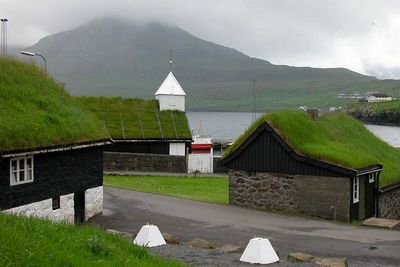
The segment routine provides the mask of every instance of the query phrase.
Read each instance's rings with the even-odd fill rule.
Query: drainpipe
[[[375,210],[376,214],[375,213],[376,218],[377,218],[381,217],[379,215],[379,198],[380,194],[379,189],[379,177],[381,172],[380,171],[377,173],[375,186],[376,194],[376,206]]]

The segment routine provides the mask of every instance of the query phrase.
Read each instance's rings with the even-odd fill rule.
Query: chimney
[[[315,108],[307,108],[306,111],[308,115],[312,120],[316,120],[318,117],[319,113],[319,109]]]

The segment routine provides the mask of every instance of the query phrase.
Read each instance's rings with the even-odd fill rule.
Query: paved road
[[[335,257],[347,257],[350,266],[400,266],[400,231],[394,231],[335,223],[307,218],[288,216],[227,205],[221,205],[188,200],[104,186],[104,214],[94,218],[90,222],[102,226],[128,232],[137,232],[144,223],[151,223],[157,225],[162,232],[172,233],[184,241],[198,237],[209,240],[213,240],[222,244],[233,244],[245,246],[250,238],[255,236],[268,237],[280,256],[286,257],[288,253],[298,251],[320,256]]]

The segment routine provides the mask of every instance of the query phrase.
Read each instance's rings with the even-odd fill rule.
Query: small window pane
[[[16,184],[18,182],[17,177],[17,172],[12,172],[12,179]]]
[[[19,181],[22,181],[20,182],[25,181],[25,175],[24,170],[20,170],[19,173]]]
[[[17,169],[17,161],[13,160],[11,163],[12,169],[12,171],[16,171]]]
[[[27,158],[26,163],[26,168],[30,169],[31,167],[31,158]]]
[[[19,169],[21,169],[19,170],[24,169],[25,164],[24,163],[24,159],[20,159],[19,162]]]
[[[26,179],[28,180],[32,180],[32,170],[30,169],[28,170],[26,170]]]

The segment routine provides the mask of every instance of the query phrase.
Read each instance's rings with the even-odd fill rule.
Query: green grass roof
[[[400,150],[392,147],[374,135],[359,122],[351,117],[343,113],[327,114],[322,115],[316,120],[312,120],[304,112],[292,111],[283,111],[264,114],[240,137],[236,141],[225,153],[225,157],[232,152],[261,124],[266,121],[282,136],[291,147],[301,154],[342,166],[352,168],[360,168],[379,163],[385,165],[381,175],[380,186],[392,184],[400,181]]]
[[[108,137],[108,133],[104,131],[101,121],[84,109],[62,88],[52,79],[46,76],[42,70],[31,64],[24,63],[9,57],[0,57],[0,108],[1,112],[0,121],[0,151],[7,151],[29,149],[59,145],[72,144],[104,139]]]
[[[100,119],[108,129],[112,138],[117,139],[191,139],[191,133],[185,113],[180,111],[159,111],[158,105],[158,101],[154,100],[135,99],[115,97],[77,97],[78,101]]]

